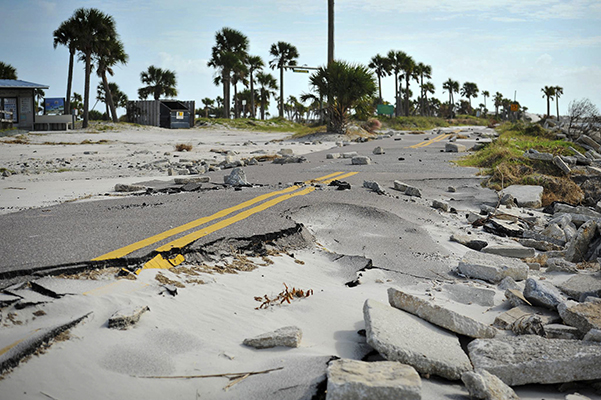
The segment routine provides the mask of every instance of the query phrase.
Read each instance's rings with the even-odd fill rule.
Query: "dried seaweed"
[[[284,282],[285,289],[276,296],[270,299],[267,295],[261,296],[255,296],[254,298],[256,302],[261,302],[260,306],[254,309],[265,309],[271,306],[277,305],[281,305],[286,301],[289,305],[292,300],[296,299],[307,298],[313,294],[313,289],[304,290],[295,288],[289,289],[287,285]]]

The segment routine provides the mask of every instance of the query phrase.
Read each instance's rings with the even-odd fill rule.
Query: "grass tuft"
[[[175,145],[175,150],[179,152],[184,152],[184,151],[188,152],[192,150],[193,146],[190,144],[179,143]]]

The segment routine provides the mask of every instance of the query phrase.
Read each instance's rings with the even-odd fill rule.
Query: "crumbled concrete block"
[[[525,247],[517,244],[515,245],[489,245],[481,250],[483,253],[494,254],[501,256],[507,257],[518,258],[530,258],[535,256],[536,251],[532,248]]]
[[[330,362],[327,372],[327,391],[326,400],[375,399],[394,399],[421,400],[421,379],[413,367],[401,363],[388,361],[378,362],[366,362],[347,359],[341,359]]]
[[[464,145],[456,143],[446,143],[445,146],[445,152],[465,152],[467,151],[467,147]]]
[[[507,289],[504,294],[507,299],[513,307],[517,307],[523,305],[527,305],[532,306],[532,305],[523,295],[523,293],[518,290],[514,289]]]
[[[408,185],[404,183],[397,180],[396,179],[393,183],[394,185],[394,189],[399,191],[403,192],[407,189]]]
[[[374,181],[364,181],[363,183],[363,187],[366,188],[370,189],[378,194],[385,194],[386,192],[384,189],[378,182]]]
[[[369,157],[365,156],[354,156],[351,161],[352,165],[369,165],[371,164],[371,160]]]
[[[513,390],[512,388],[507,385],[497,377],[485,370],[480,370],[478,371],[472,371],[464,373],[461,378],[467,388],[470,395],[473,399],[496,400],[519,400],[519,398]]]
[[[601,342],[601,330],[599,329],[591,329],[584,337],[583,339],[584,341]]]
[[[535,315],[541,318],[543,325],[555,323],[560,321],[559,314],[540,308],[523,305],[521,306],[515,307],[497,316],[493,324],[496,328],[509,330],[511,327],[517,320],[525,318],[531,315]]]
[[[469,250],[461,260],[458,267],[459,272],[466,276],[471,278],[480,279],[494,283],[498,283],[506,277],[509,276],[518,281],[527,279],[529,268],[525,263],[517,259],[513,258],[504,257],[492,254],[484,254]]]
[[[524,297],[532,303],[532,304],[545,307],[551,309],[556,309],[560,303],[566,300],[562,294],[554,285],[547,281],[537,280],[529,277],[526,281],[524,292]]]
[[[248,338],[243,341],[243,344],[252,347],[259,349],[270,348],[278,346],[293,347],[291,348],[299,347],[302,337],[302,333],[301,329],[295,326],[287,326],[273,331],[262,334],[253,338]]]
[[[341,158],[341,154],[339,153],[329,153],[327,154],[326,155],[326,159],[337,159]]]
[[[558,288],[563,292],[572,298],[579,299],[587,295],[597,296],[597,297],[601,296],[601,273],[587,274],[589,273],[582,273],[571,277],[566,281],[558,285]]]
[[[119,183],[115,185],[114,191],[117,192],[133,192],[146,190],[146,186],[138,185],[128,184]]]
[[[356,152],[344,152],[346,153],[342,153],[342,158],[349,159],[349,158],[351,159],[358,156],[358,153]]]
[[[421,193],[420,189],[416,188],[417,187],[408,186],[405,191],[405,195],[416,197],[422,197],[422,193]]]
[[[504,382],[511,386],[524,385],[532,383],[549,384],[587,380],[601,379],[601,347],[598,343],[558,339],[548,339],[535,335],[524,335],[525,336],[489,339],[477,339],[471,342],[468,346],[470,358],[476,370],[484,369],[500,378]]]
[[[579,303],[569,300],[558,305],[558,311],[565,324],[578,328],[585,335],[590,329],[601,329],[601,299],[596,298],[597,301],[588,301],[583,303]]]
[[[549,324],[543,326],[546,336],[544,337],[551,339],[562,339],[577,340],[581,338],[581,333],[578,329],[574,327],[561,324]]]
[[[558,156],[555,156],[553,159],[553,163],[567,175],[568,175],[571,173],[571,169],[570,168],[562,158]]]
[[[465,304],[476,304],[487,307],[494,306],[495,291],[489,289],[481,288],[463,284],[445,284],[442,288],[445,293],[453,300]]]
[[[506,277],[498,284],[498,288],[501,290],[506,290],[510,289],[517,290],[519,289],[519,285],[516,283],[514,279],[510,277]]]
[[[445,202],[437,200],[433,200],[432,205],[433,208],[443,210],[441,211],[448,212],[449,208],[449,204]]]
[[[367,342],[389,361],[396,361],[413,366],[419,373],[437,375],[452,380],[459,380],[462,373],[472,369],[470,362],[460,344],[457,336],[418,317],[368,298],[364,305],[364,314]]]
[[[532,185],[512,185],[508,187],[503,189],[502,194],[511,194],[516,201],[519,207],[530,208],[538,208],[542,207],[542,196],[544,188],[542,186]]]
[[[583,257],[587,252],[590,244],[597,230],[597,225],[596,221],[591,219],[580,226],[575,236],[569,243],[566,251],[565,258],[568,261],[577,263],[583,261]]]
[[[134,307],[126,308],[119,310],[112,315],[108,321],[108,327],[123,330],[129,329],[139,322],[142,314],[151,310],[147,305],[142,307]]]
[[[376,155],[380,155],[385,154],[385,150],[381,147],[379,146],[375,148],[374,147],[373,154]]]
[[[228,185],[235,186],[250,186],[250,183],[246,180],[246,175],[243,169],[239,168],[234,168],[229,175],[224,176],[224,183]]]
[[[475,239],[470,236],[455,233],[451,236],[450,240],[461,244],[469,248],[478,251],[482,250],[489,243],[483,240]]]
[[[433,324],[447,329],[456,333],[475,338],[491,338],[495,336],[497,332],[495,328],[483,324],[465,315],[460,314],[450,309],[441,306],[432,302],[393,288],[388,288],[388,296],[390,305],[394,307],[410,313],[419,317]]]

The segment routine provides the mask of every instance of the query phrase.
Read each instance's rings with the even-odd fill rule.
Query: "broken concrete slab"
[[[524,297],[522,292],[518,290],[514,289],[507,289],[504,294],[506,298],[513,307],[517,307],[523,305],[527,305],[532,306],[532,304]]]
[[[566,250],[565,259],[568,261],[577,263],[583,261],[584,257],[588,250],[588,248],[597,230],[597,224],[595,220],[589,220],[580,226],[575,237],[571,239]]]
[[[358,156],[358,153],[356,152],[344,152],[346,153],[342,153],[342,158],[349,159],[349,158],[351,159]]]
[[[114,190],[116,192],[130,192],[145,191],[147,187],[140,185],[138,185],[128,184],[119,183],[115,185]]]
[[[61,333],[71,328],[76,325],[92,313],[90,312],[77,318],[72,318],[53,326],[46,328],[37,329],[33,332],[24,334],[24,339],[20,339],[9,345],[2,348],[0,355],[0,374],[10,368],[17,366],[20,361],[27,356],[34,353],[42,344],[47,342]]]
[[[560,324],[548,324],[543,326],[546,338],[553,339],[561,339],[576,340],[581,339],[582,335],[579,329],[571,326]]]
[[[500,378],[504,382],[510,386],[523,385],[532,383],[549,384],[587,380],[601,379],[601,347],[598,343],[559,339],[548,339],[534,335],[524,335],[525,336],[489,339],[477,339],[471,342],[468,346],[470,358],[476,370],[484,369]]]
[[[518,258],[529,258],[534,257],[536,253],[535,249],[516,244],[517,245],[501,245],[493,244],[487,246],[481,250],[483,253],[494,254],[501,256],[507,257]]]
[[[130,307],[119,310],[110,317],[108,321],[108,327],[110,328],[124,330],[128,329],[132,327],[139,322],[142,314],[150,310],[149,306],[143,306],[139,307]]]
[[[512,277],[515,281],[525,280],[528,276],[529,266],[518,259],[505,257],[492,254],[485,254],[473,251],[468,251],[459,263],[458,268],[459,272],[464,275],[471,278],[480,279],[493,283],[497,283],[508,276]]]
[[[237,186],[250,186],[250,183],[246,180],[246,175],[243,169],[239,168],[234,168],[229,175],[224,176],[224,182],[226,185]]]
[[[460,314],[450,309],[443,307],[428,300],[422,299],[418,297],[394,288],[388,288],[388,296],[390,305],[394,307],[410,313],[419,317],[433,324],[447,329],[456,333],[474,338],[491,338],[495,336],[497,332],[495,328],[483,324],[465,315]]]
[[[553,159],[553,163],[563,172],[567,175],[569,175],[571,173],[571,169],[570,168],[562,158],[558,156],[555,156]]]
[[[341,158],[341,154],[339,153],[329,153],[327,154],[326,155],[326,159],[337,159]]]
[[[472,369],[471,365],[456,336],[443,329],[406,312],[386,305],[374,300],[368,299],[364,305],[364,314],[367,342],[389,361],[396,361],[413,366],[419,373],[437,375],[452,380],[459,380],[462,373]]]
[[[294,348],[299,347],[302,337],[302,332],[300,328],[295,326],[287,326],[276,330],[259,335],[253,338],[244,339],[243,344],[258,349],[270,348],[279,346],[290,347]]]
[[[390,399],[395,398],[411,400],[421,400],[421,379],[415,369],[411,366],[392,361],[368,362],[346,359],[339,359],[331,362],[327,371],[327,391],[326,400],[375,399]]]
[[[524,305],[520,305],[509,310],[497,316],[493,324],[496,327],[500,329],[510,330],[512,325],[519,320],[534,315],[540,317],[542,324],[545,325],[562,321],[557,313],[545,309]]]
[[[175,184],[179,184],[184,185],[190,183],[209,183],[212,179],[208,176],[200,176],[196,177],[178,178],[174,179]]]
[[[412,186],[408,186],[405,191],[405,195],[416,197],[420,197],[421,199],[422,195],[421,190],[417,188]]]
[[[565,213],[570,213],[573,220],[575,215],[584,215],[593,218],[597,218],[595,219],[601,218],[601,213],[584,206],[572,206],[568,204],[559,203],[555,203],[553,210],[554,214]]]
[[[375,148],[374,147],[373,154],[376,155],[380,155],[385,154],[385,150],[381,147],[379,146]]]
[[[592,329],[584,336],[583,340],[585,341],[589,341],[601,343],[601,330],[599,329]]]
[[[405,192],[405,191],[409,185],[406,184],[397,180],[393,181],[394,189],[400,191]]]
[[[557,308],[560,315],[564,323],[577,328],[585,335],[590,329],[601,329],[601,299],[596,298],[592,301],[587,301],[583,303],[579,303],[571,300],[561,303]],[[588,299],[593,299],[589,297]]]
[[[456,143],[446,143],[445,146],[445,152],[454,152],[456,153],[461,152],[465,152],[467,151],[467,147],[464,145]]]
[[[475,239],[467,235],[459,234],[453,234],[449,240],[454,241],[474,250],[479,251],[488,245],[488,242],[483,240]]]
[[[351,159],[351,164],[354,165],[369,165],[371,164],[371,160],[369,157],[365,156],[356,156]]]
[[[442,288],[445,293],[453,300],[465,304],[476,304],[487,307],[494,306],[495,291],[488,289],[471,286],[463,284],[445,284]]]
[[[519,207],[530,208],[538,208],[542,207],[542,196],[544,188],[542,186],[532,185],[512,185],[508,187],[503,189],[502,192],[504,194],[509,194],[513,196],[517,203]]]
[[[449,210],[449,204],[445,202],[437,200],[433,200],[432,203],[432,207],[436,209],[439,209],[445,212],[448,212]]]
[[[506,290],[510,289],[517,290],[519,289],[519,285],[516,283],[514,279],[510,277],[506,277],[498,284],[498,288],[501,290]]]
[[[580,301],[584,301],[583,296],[594,296],[601,297],[601,273],[598,272],[593,274],[585,273],[581,273],[571,277],[566,281],[558,285],[559,289],[569,296]]]
[[[525,288],[523,293],[525,298],[533,304],[555,310],[560,303],[566,300],[562,293],[551,283],[547,281],[537,280],[529,277],[526,281]]]
[[[546,262],[547,272],[562,272],[577,273],[578,269],[575,263],[572,263],[562,258],[555,257],[557,258],[548,258]]]
[[[461,378],[467,388],[470,395],[473,399],[496,400],[519,400],[519,398],[511,387],[510,387],[497,377],[485,370],[465,372]]]
[[[559,251],[563,249],[563,247],[557,245],[546,241],[542,241],[526,238],[518,239],[518,241],[522,246],[532,248],[537,250],[546,252],[549,251]]]
[[[379,194],[385,194],[386,192],[384,189],[378,182],[374,181],[364,181],[363,183],[363,187],[366,188],[370,189],[376,193]]]

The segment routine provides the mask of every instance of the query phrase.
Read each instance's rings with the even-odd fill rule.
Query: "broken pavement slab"
[[[557,309],[565,324],[578,328],[585,335],[590,329],[601,329],[601,299],[588,297],[593,301],[588,300],[583,303],[579,303],[569,300],[558,305]]]
[[[481,279],[493,283],[497,283],[501,281],[506,277],[512,277],[515,281],[527,280],[529,268],[527,264],[517,259],[500,256],[492,254],[485,254],[474,251],[468,251],[460,261],[458,267],[460,273],[470,278]]]
[[[109,318],[108,323],[108,327],[114,329],[126,330],[132,327],[139,322],[142,314],[150,310],[149,306],[144,306],[140,307],[133,307],[121,309],[116,312]]]
[[[368,362],[346,359],[339,359],[331,362],[327,371],[327,393],[326,400],[373,399],[391,399],[395,398],[409,400],[421,400],[421,391],[422,387],[421,378],[413,367],[401,363],[389,361],[373,362]]]
[[[542,186],[530,185],[512,185],[503,189],[502,192],[504,194],[511,194],[516,201],[519,207],[530,208],[538,208],[542,207],[542,197],[544,188]]]
[[[494,400],[517,400],[521,399],[516,394],[514,390],[497,377],[485,370],[481,370],[477,371],[472,371],[464,373],[461,378],[465,385],[471,397],[475,399]]]
[[[449,298],[455,301],[465,304],[476,304],[489,307],[495,305],[494,299],[496,292],[492,290],[459,283],[453,284],[445,284],[442,288],[445,293],[447,293]]]
[[[391,306],[410,313],[419,317],[433,324],[447,329],[456,333],[474,338],[491,338],[495,336],[497,332],[495,328],[483,324],[467,316],[458,313],[450,309],[441,306],[432,302],[390,287],[388,291],[389,302]]]
[[[519,258],[530,258],[535,256],[535,249],[517,244],[513,245],[505,244],[507,245],[492,244],[494,245],[489,245],[482,249],[481,252],[490,254],[494,254],[506,257]]]
[[[547,281],[537,280],[529,277],[526,281],[524,292],[523,291],[524,297],[534,305],[545,307],[551,309],[556,309],[560,303],[566,300],[562,293],[551,283]]]
[[[557,323],[561,321],[561,319],[557,313],[546,309],[528,306],[526,305],[520,305],[522,306],[515,307],[501,314],[496,317],[493,325],[498,328],[510,330],[512,325],[518,320],[534,315],[540,317],[543,325]]]
[[[92,311],[82,316],[47,328],[36,329],[28,335],[0,349],[0,374],[8,369],[16,366],[25,357],[35,352],[43,343],[47,342],[61,333],[71,328],[76,325],[92,313]]]
[[[483,369],[498,377],[504,382],[511,386],[524,385],[532,383],[548,384],[601,379],[601,347],[598,343],[559,339],[548,339],[534,335],[524,335],[524,336],[489,339],[477,339],[471,342],[468,347],[470,358],[476,370]]]
[[[375,349],[389,361],[396,361],[413,366],[419,373],[437,375],[452,380],[459,380],[462,373],[472,369],[470,362],[460,344],[457,336],[422,319],[403,311],[368,298],[364,305],[364,316],[366,327],[367,343]]]
[[[580,300],[582,296],[586,296],[587,295],[601,297],[601,273],[598,272],[593,274],[586,273],[582,273],[572,276],[566,281],[558,285],[558,288],[572,298]]]
[[[286,327],[280,328],[274,331],[265,333],[252,338],[244,339],[243,344],[258,349],[270,348],[279,346],[290,347],[294,348],[299,347],[302,337],[302,332],[300,328],[295,326],[288,326]]]

